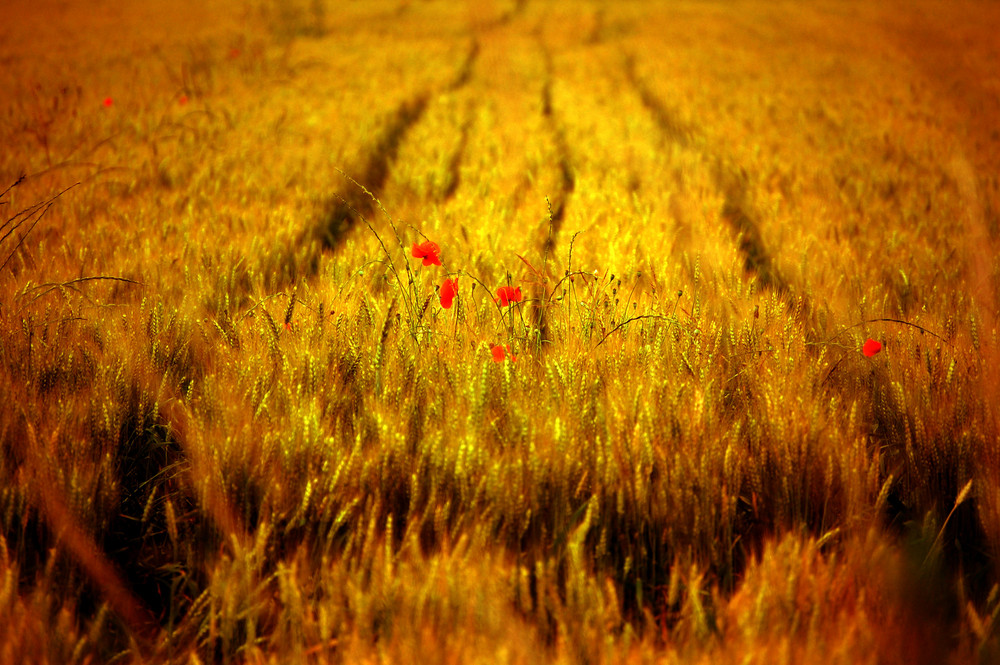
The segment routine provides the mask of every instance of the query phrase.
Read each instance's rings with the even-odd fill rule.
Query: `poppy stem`
[[[17,220],[0,239],[0,246],[12,234],[25,223],[31,221],[30,227],[20,238],[14,248],[0,266],[1,272],[16,253],[41,219],[62,195],[81,183],[77,182],[59,192],[47,200],[33,205],[19,212],[9,219],[0,227],[0,231],[16,220]],[[23,180],[23,176],[0,195],[4,195]]]
[[[467,276],[482,287],[487,294],[491,294],[491,289],[480,279],[463,269],[459,274]],[[494,304],[501,317],[501,323],[503,320],[504,314],[503,309],[497,301],[494,301]]]
[[[606,339],[615,332],[632,322],[644,319],[656,319],[666,321],[672,325],[676,323],[676,317],[653,314],[646,314],[642,315],[638,315],[627,319],[617,325],[605,334],[595,347],[595,349],[603,344]]]
[[[905,320],[883,317],[866,320],[847,327],[823,342],[806,342],[807,345],[824,345],[829,344],[848,331],[863,325],[880,322],[889,322],[896,323],[915,328],[938,339],[950,345],[952,344],[940,335],[917,324]]]
[[[545,199],[548,213],[548,235],[544,245],[543,260],[543,270],[547,272],[547,261],[549,252],[553,245],[552,238],[554,226],[553,212],[550,199],[546,195]]]
[[[344,198],[340,197],[341,201],[362,220],[376,238],[387,258],[394,276],[404,294],[404,303],[409,313],[410,331],[411,336],[416,340],[416,304],[417,300],[416,285],[409,263],[404,261],[404,268],[408,274],[409,292],[402,281],[397,270],[391,254],[381,237],[366,216],[359,211]],[[367,188],[342,170],[337,169],[345,178],[368,195],[377,207],[386,217],[401,250],[405,253],[405,247],[391,216],[377,197]]]
[[[561,286],[563,282],[575,276],[593,276],[593,273],[589,273],[584,271],[576,271],[574,272],[568,272],[556,282],[551,292],[548,296],[548,300],[551,301],[559,287]]]

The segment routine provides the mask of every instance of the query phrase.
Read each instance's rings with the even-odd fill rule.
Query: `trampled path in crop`
[[[501,223],[513,233],[530,233],[535,239],[526,250],[536,258],[553,253],[558,246],[566,252],[566,234],[560,233],[570,211],[579,169],[593,173],[620,168],[632,194],[641,190],[665,192],[686,188],[679,174],[663,179],[635,164],[609,164],[600,157],[640,150],[652,153],[673,148],[692,152],[711,175],[712,188],[706,194],[724,201],[718,221],[729,227],[732,245],[742,256],[748,275],[758,278],[763,285],[786,288],[774,267],[745,195],[747,173],[735,173],[724,162],[726,157],[691,145],[697,127],[684,127],[637,71],[635,48],[623,39],[635,29],[627,20],[608,28],[605,7],[568,15],[554,15],[549,11],[525,13],[530,3],[520,2],[493,20],[472,24],[468,34],[456,33],[455,42],[470,44],[451,81],[422,88],[387,113],[382,129],[359,148],[360,159],[347,172],[357,183],[344,183],[333,198],[331,214],[323,220],[328,248],[333,249],[345,230],[354,228],[359,215],[375,216],[376,208],[368,195],[357,190],[360,183],[392,210],[392,173],[402,144],[408,144],[407,159],[425,161],[419,139],[408,138],[419,123],[433,123],[426,132],[457,137],[446,160],[446,185],[427,199],[406,202],[418,217],[432,205],[454,198],[477,198],[486,187],[491,203],[508,209],[513,217]],[[440,98],[457,95],[466,99],[461,113],[429,119],[426,111]],[[569,144],[567,126],[601,141],[595,154],[587,143]],[[641,131],[621,126],[624,119],[638,116],[652,123]],[[574,211],[576,228],[587,228],[587,210],[579,203]],[[614,226],[629,227],[635,222],[627,216],[608,222],[604,233],[615,233]],[[548,33],[569,19],[573,24],[554,38]],[[669,159],[653,157],[653,164],[662,168]],[[553,88],[562,88],[563,96],[555,101]],[[491,154],[500,158],[496,163],[482,158]],[[682,250],[698,251],[697,243]]]
[[[480,227],[533,263],[568,257],[569,242],[579,234],[580,258],[594,268],[610,258],[600,248],[614,247],[620,264],[650,262],[653,256],[699,257],[699,270],[724,269],[735,256],[748,279],[794,298],[811,298],[811,282],[849,271],[871,246],[871,239],[845,240],[865,225],[864,196],[853,181],[872,166],[894,172],[914,158],[875,147],[880,140],[907,146],[907,132],[936,121],[937,103],[928,106],[913,127],[881,131],[869,125],[900,99],[866,100],[864,90],[909,62],[891,36],[912,26],[895,27],[891,14],[865,16],[862,26],[828,8],[729,8],[691,3],[650,6],[529,2],[427,16],[408,3],[393,18],[354,16],[350,25],[363,32],[371,25],[372,41],[405,40],[419,60],[424,39],[455,55],[423,71],[404,96],[369,110],[382,120],[373,132],[351,136],[357,158],[337,166],[380,199],[388,212],[434,236],[433,217],[450,226]],[[354,183],[334,182],[326,214],[318,223],[326,248],[335,250],[345,231],[370,233],[354,224],[360,214],[377,220],[375,204]],[[832,262],[802,263],[806,235],[824,244]],[[995,178],[970,183],[958,166],[966,200],[979,190],[995,201]],[[906,206],[907,183],[886,183],[880,204]],[[908,72],[910,94],[934,94],[918,70]],[[877,71],[865,71],[866,63],[883,51],[900,60]],[[909,229],[912,242],[934,243],[934,234]],[[828,306],[849,297],[841,287],[823,297]],[[967,163],[966,147],[955,144],[955,164]],[[799,47],[813,50],[814,63],[796,56]],[[857,167],[833,154],[855,151]],[[859,43],[870,44],[874,54],[854,53]],[[982,165],[996,159],[988,150],[979,150]],[[336,45],[336,29],[319,43]],[[848,104],[826,93],[837,88]]]
[[[676,261],[688,266],[687,279],[723,275],[735,265],[757,290],[779,294],[802,322],[816,353],[828,335],[816,321],[858,319],[850,300],[864,282],[885,282],[889,311],[904,317],[913,299],[913,280],[929,285],[943,261],[977,264],[969,238],[986,238],[985,226],[996,225],[997,186],[986,165],[998,164],[997,137],[966,110],[988,98],[976,86],[954,101],[960,114],[950,116],[951,100],[939,87],[961,73],[931,65],[911,35],[934,42],[943,39],[930,25],[884,13],[853,18],[829,6],[669,3],[654,5],[518,2],[492,16],[465,17],[453,24],[451,72],[398,103],[378,138],[363,147],[359,179],[395,215],[399,215],[445,246],[473,256],[483,250],[450,227],[479,228],[490,240],[491,258],[515,252],[532,263],[636,273]],[[922,149],[912,139],[941,129],[955,138],[968,132],[972,143],[947,140],[951,176],[930,185],[910,175]],[[889,452],[905,448],[904,412],[874,386],[868,399],[882,404],[873,422],[873,442]],[[336,195],[376,219],[380,213],[348,183]],[[887,519],[896,523],[917,517],[887,484],[892,501]],[[907,237],[901,247],[885,248],[886,226]],[[435,168],[441,171],[438,188],[413,186]],[[955,522],[982,538],[974,518],[960,513]],[[570,242],[576,243],[578,265],[568,264]],[[915,109],[907,121],[897,121],[901,106]],[[926,220],[902,223],[917,207]],[[535,320],[545,338],[545,312]],[[917,258],[911,247],[934,248]],[[942,234],[955,240],[943,249]],[[351,222],[352,233],[369,234]]]
[[[556,258],[565,270],[574,236],[581,268],[638,272],[668,255],[711,274],[739,261],[747,279],[797,298],[810,296],[815,284],[855,273],[862,282],[892,280],[892,304],[906,309],[911,272],[950,254],[952,247],[917,260],[903,252],[888,258],[899,267],[857,266],[881,241],[865,230],[900,227],[898,247],[940,247],[940,235],[962,249],[949,258],[967,260],[969,242],[988,237],[1000,209],[998,185],[995,80],[982,58],[965,58],[969,67],[949,66],[958,43],[992,46],[977,3],[956,4],[954,27],[943,30],[930,5],[872,8],[834,3],[626,3],[501,0],[486,3],[354,2],[312,18],[301,6],[262,16],[285,47],[269,50],[248,36],[232,37],[235,16],[216,17],[217,7],[162,15],[153,6],[125,11],[120,20],[137,42],[182,53],[180,59],[158,51],[172,81],[197,100],[204,97],[209,117],[226,119],[206,141],[216,153],[257,151],[258,158],[228,173],[289,192],[282,182],[268,183],[268,161],[301,161],[300,187],[320,208],[303,238],[335,253],[345,239],[370,233],[358,218],[380,219],[374,203],[349,178],[371,191],[390,214],[438,240],[450,241],[466,255],[503,248],[537,263]],[[26,27],[6,41],[12,65],[32,57],[27,32],[40,44],[60,25],[58,12],[43,22],[26,8],[8,22]],[[101,25],[59,45],[66,59],[120,49],[109,39],[100,47]],[[843,313],[852,289],[838,284],[821,299]],[[221,39],[232,44],[229,61],[218,64],[208,45]],[[167,36],[196,26],[188,46],[172,47]],[[224,89],[215,82],[239,71],[246,86]],[[486,230],[489,247],[465,240],[472,227]],[[934,183],[920,173],[944,165],[945,179]],[[87,20],[65,11],[67,23]],[[927,155],[944,144],[948,154]],[[890,276],[901,267],[908,279]]]
[[[319,223],[325,249],[335,250],[348,232],[358,232],[360,217],[377,222],[380,213],[372,197],[379,199],[389,212],[418,220],[454,201],[489,201],[490,210],[501,210],[497,218],[468,223],[497,229],[538,266],[559,254],[568,257],[568,243],[573,234],[591,229],[597,244],[623,231],[637,237],[646,233],[638,222],[619,208],[613,216],[588,200],[574,201],[579,171],[589,177],[589,187],[607,189],[601,180],[610,173],[625,180],[626,192],[612,190],[609,194],[641,201],[645,193],[661,194],[687,189],[677,166],[672,175],[658,173],[669,166],[669,156],[655,154],[673,148],[692,154],[699,169],[711,172],[709,194],[724,201],[717,222],[728,242],[742,255],[748,278],[757,278],[765,286],[785,287],[773,266],[745,195],[746,174],[733,174],[722,158],[691,144],[695,127],[682,127],[638,71],[636,48],[624,39],[635,30],[631,18],[609,23],[605,7],[587,7],[581,12],[557,14],[550,7],[518,2],[492,19],[470,20],[465,28],[457,27],[451,38],[462,57],[445,80],[421,86],[382,114],[382,125],[358,147],[358,158],[344,169],[353,181],[341,182]],[[442,185],[417,196],[404,197],[402,213],[395,191],[406,186],[393,176],[402,150],[409,165],[438,164]],[[428,135],[452,137],[441,160],[432,153],[439,147],[423,139]],[[675,250],[701,253],[700,234],[690,234]],[[652,168],[633,163],[607,163],[641,150]],[[625,125],[637,116],[647,124],[642,129]],[[704,223],[674,219],[673,226]],[[702,192],[684,192],[693,199],[703,197]],[[544,312],[537,312],[544,337]]]

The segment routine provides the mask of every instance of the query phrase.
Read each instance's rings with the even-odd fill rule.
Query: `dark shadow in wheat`
[[[100,537],[100,544],[109,561],[123,574],[129,588],[150,612],[162,628],[170,628],[179,623],[190,607],[193,598],[198,597],[207,584],[204,572],[191,564],[186,543],[203,543],[218,547],[219,537],[199,510],[195,496],[188,483],[189,460],[183,449],[173,438],[167,426],[143,413],[133,404],[120,431],[118,445],[112,450],[120,500],[118,511],[111,515]],[[175,530],[180,542],[171,541],[170,529]],[[166,504],[169,497],[171,504],[168,512]]]

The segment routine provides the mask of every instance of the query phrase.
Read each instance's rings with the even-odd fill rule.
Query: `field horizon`
[[[0,17],[0,385],[0,663],[999,663],[1000,658],[1000,4],[986,0],[947,2],[604,0],[274,0],[78,3],[10,0]]]

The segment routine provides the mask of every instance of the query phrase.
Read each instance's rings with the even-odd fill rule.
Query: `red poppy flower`
[[[103,101],[102,103],[104,107],[111,107],[113,104],[113,98],[110,97],[106,97]]]
[[[412,247],[412,256],[423,259],[423,266],[438,265],[442,265],[440,258],[440,249],[438,245],[431,241],[426,241],[420,244],[414,243]]]
[[[185,105],[188,103],[188,99],[187,95],[182,94],[178,99],[179,106],[180,105]]]
[[[522,302],[522,294],[519,287],[501,286],[497,292],[497,296],[494,300],[502,306],[507,306],[511,302]]]
[[[441,306],[446,309],[448,309],[452,306],[453,298],[458,294],[457,283],[457,279],[446,279],[440,289],[439,293]]]
[[[863,354],[867,357],[871,357],[880,352],[882,348],[882,344],[875,340],[869,338],[864,344],[862,348]]]

